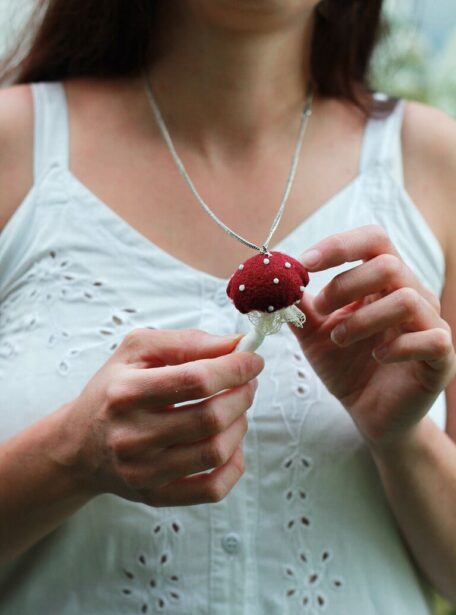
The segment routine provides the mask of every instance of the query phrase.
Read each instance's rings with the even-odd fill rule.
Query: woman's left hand
[[[456,362],[450,326],[440,315],[440,303],[437,297],[423,285],[401,259],[398,252],[381,226],[370,225],[327,237],[311,248],[321,255],[313,264],[306,261],[304,253],[300,259],[309,272],[321,271],[348,262],[362,260],[363,263],[339,274],[314,298],[305,291],[300,307],[308,318],[302,329],[292,327],[308,360],[329,391],[338,398],[350,414],[367,443],[373,447],[384,447],[399,441],[413,432],[440,393],[456,375]]]

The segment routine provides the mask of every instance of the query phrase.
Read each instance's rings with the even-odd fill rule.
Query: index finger
[[[205,358],[212,358],[232,352],[243,334],[237,334],[222,336],[214,335],[198,329],[185,329],[181,330],[163,329],[152,329],[144,327],[133,329],[126,334],[116,353],[117,358],[122,358],[128,363],[143,367],[158,367],[166,365],[175,365]]]
[[[303,266],[310,271],[320,271],[346,263],[360,260],[367,261],[383,254],[393,255],[402,261],[402,258],[382,226],[373,224],[359,227],[355,229],[330,236],[322,240],[301,255],[299,259]],[[438,299],[427,287],[422,284],[413,271],[409,270],[409,284],[418,290],[440,314],[440,305]],[[312,252],[317,252],[318,261],[305,262],[307,257]]]
[[[223,390],[243,385],[259,375],[264,366],[264,360],[260,355],[250,352],[238,352],[210,359],[202,359],[177,365],[159,367],[132,369],[128,377],[128,381],[120,395],[124,404],[127,400],[131,407],[161,407],[173,404],[209,397]]]
[[[306,269],[313,272],[320,271],[346,263],[361,260],[365,261],[382,254],[391,254],[400,258],[399,254],[383,227],[372,224],[329,236],[317,243],[301,255],[298,259]]]

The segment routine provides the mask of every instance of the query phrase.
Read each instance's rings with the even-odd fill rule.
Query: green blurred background
[[[379,89],[385,92],[424,102],[441,108],[456,118],[456,0],[386,0],[384,16],[383,35],[374,58],[372,69],[372,82]]]
[[[375,54],[371,72],[371,80],[376,89],[386,93],[421,101],[440,108],[456,118],[456,0],[386,0],[385,7],[382,38]],[[29,8],[35,0],[0,0],[0,53],[7,47],[28,13]],[[436,595],[436,615],[456,615],[456,610]]]

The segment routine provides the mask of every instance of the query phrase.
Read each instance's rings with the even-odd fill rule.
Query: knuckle
[[[439,315],[441,314],[441,303],[439,299],[434,295],[432,295],[432,300],[431,298],[432,304],[433,306]]]
[[[330,291],[327,294],[327,298],[333,294],[337,296],[344,295],[346,284],[345,280],[346,276],[342,273],[336,275],[330,283],[328,290]]]
[[[337,259],[343,259],[347,252],[347,241],[343,236],[339,235],[335,235],[332,242],[333,246],[334,255],[335,255]]]
[[[381,225],[377,224],[366,225],[366,230],[370,236],[370,240],[377,245],[383,246],[389,243],[389,237],[385,229]]]
[[[399,277],[403,270],[403,264],[401,260],[397,257],[391,254],[383,254],[377,257],[377,266],[380,274],[384,279],[391,280]]]
[[[134,393],[131,386],[126,382],[119,380],[114,380],[108,384],[105,391],[106,398],[108,402],[108,406],[112,409],[120,409],[131,403],[134,397]]]
[[[212,380],[209,369],[200,365],[197,365],[190,363],[181,366],[181,380],[183,388],[190,391],[199,398],[207,397],[212,394],[211,387],[211,380]]]
[[[176,338],[177,344],[180,348],[175,350],[176,363],[186,363],[188,360],[188,355],[187,348],[197,348],[208,343],[208,339],[212,337],[210,334],[202,330],[195,328],[188,328],[190,329],[178,330],[173,330],[173,334]]]
[[[218,467],[222,465],[227,462],[229,457],[222,442],[219,438],[214,438],[203,446],[201,452],[201,459],[204,467],[209,468],[213,468]]]
[[[210,436],[222,432],[225,428],[225,423],[222,412],[219,409],[218,404],[213,399],[203,406],[201,413],[199,414],[201,431],[206,435]]]
[[[245,472],[246,467],[245,464],[245,459],[242,451],[241,449],[241,453],[239,456],[239,463],[237,464],[237,468],[239,472],[239,475],[242,476]]]
[[[413,316],[417,309],[420,299],[419,293],[415,289],[408,287],[403,287],[397,291],[397,298],[400,309],[408,316]]]
[[[221,501],[227,494],[228,490],[224,484],[220,479],[214,477],[208,484],[206,492],[206,496],[209,502],[214,503]]]
[[[131,330],[127,332],[122,341],[122,345],[129,351],[133,351],[137,349],[141,344],[142,339],[144,334],[143,329],[139,328]]]
[[[249,383],[248,385],[243,387],[243,402],[242,407],[246,409],[245,410],[251,407],[254,401],[255,395],[255,390],[252,384]]]
[[[433,293],[429,293],[428,297],[427,298],[430,304],[440,316],[441,312],[441,303],[439,298]]]
[[[443,356],[447,354],[451,351],[452,347],[452,341],[451,336],[447,330],[441,328],[437,328],[434,333],[434,342],[435,350],[438,354]]]
[[[231,371],[232,373],[233,381],[239,385],[246,384],[252,377],[254,368],[251,353],[237,353],[232,356]]]
[[[119,476],[128,487],[134,490],[139,490],[145,488],[148,482],[145,477],[143,473],[137,466],[127,463],[117,462],[117,472]]]
[[[247,369],[248,357],[241,357],[233,355],[233,359],[231,365],[231,370],[234,381],[240,384],[244,383],[247,379],[246,375]]]
[[[114,432],[107,438],[106,442],[106,446],[109,452],[116,458],[122,457],[126,452],[127,447],[125,439],[124,434],[118,432]]]
[[[189,328],[184,331],[183,334],[186,338],[186,342],[191,345],[195,344],[201,341],[202,338],[206,338],[209,334],[197,328]]]
[[[243,430],[243,437],[245,436],[248,430],[248,421],[246,416],[245,414],[240,417]]]

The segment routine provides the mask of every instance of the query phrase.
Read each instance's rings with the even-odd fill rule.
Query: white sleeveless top
[[[98,496],[13,563],[0,569],[0,615],[131,615],[148,614],[199,615],[288,615],[328,613],[332,615],[429,615],[432,611],[429,589],[403,544],[370,454],[347,412],[316,376],[287,325],[277,334],[267,338],[259,350],[266,362],[253,407],[248,411],[249,429],[243,443],[247,471],[222,502],[187,507],[153,508],[109,495]],[[196,327],[219,334],[249,330],[248,320],[236,311],[224,292],[228,281],[190,267],[155,245],[94,195],[68,169],[68,122],[65,92],[60,82],[32,84],[35,108],[34,185],[0,234],[0,440],[4,440],[75,397],[130,330],[139,327],[179,328]],[[365,129],[359,175],[274,247],[296,257],[309,246],[328,235],[371,223],[383,225],[406,263],[435,294],[441,295],[445,265],[442,247],[403,187],[400,136],[404,104],[402,100],[387,119],[370,119]],[[311,275],[309,291],[315,295],[337,272],[355,266],[358,262]],[[443,392],[430,412],[442,429],[446,412]]]

